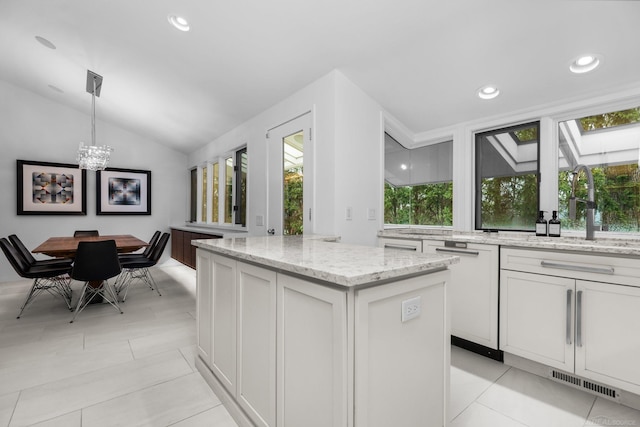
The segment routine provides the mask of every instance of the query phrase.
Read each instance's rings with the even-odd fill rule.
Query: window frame
[[[210,160],[190,170],[192,175],[195,168],[197,171],[196,187],[197,201],[196,210],[197,214],[196,223],[206,225],[212,225],[245,229],[247,225],[237,221],[241,218],[241,209],[245,208],[244,215],[245,220],[248,214],[248,199],[245,206],[238,206],[236,202],[236,198],[240,191],[236,188],[237,184],[242,182],[241,171],[236,164],[237,159],[241,159],[241,152],[247,156],[247,183],[248,181],[248,154],[247,145],[243,146],[222,155],[214,157]],[[226,195],[227,159],[232,159],[231,194],[232,198],[231,203],[231,222],[225,222]],[[213,212],[214,206],[213,194],[214,172],[216,163],[218,166],[218,202],[217,211],[219,221],[213,222],[215,216]],[[206,203],[207,214],[206,221],[202,221],[199,215],[205,204]],[[203,174],[206,169],[206,200],[203,199]],[[192,181],[192,195],[194,190]]]
[[[541,123],[541,119],[531,121],[527,121],[519,124],[511,125],[504,127],[495,127],[491,129],[473,133],[473,159],[474,169],[473,186],[474,190],[473,203],[474,209],[473,226],[475,230],[486,231],[492,231],[531,232],[535,231],[535,223],[536,217],[532,218],[531,223],[531,228],[507,228],[483,227],[482,220],[482,188],[481,165],[478,150],[478,146],[480,139],[489,135],[494,135],[508,133],[513,133],[519,130],[531,128],[535,126],[537,134],[536,161],[536,169],[535,173],[536,181],[536,212],[541,211],[541,188],[542,184],[541,167],[541,148],[542,144]],[[524,144],[532,142],[519,141]]]

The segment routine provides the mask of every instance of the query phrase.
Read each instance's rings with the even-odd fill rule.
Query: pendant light
[[[80,143],[77,155],[77,161],[81,169],[86,169],[96,171],[105,169],[110,159],[110,154],[114,149],[107,145],[96,146],[95,131],[95,97],[99,97],[103,79],[101,76],[87,69],[87,78],[86,91],[92,95],[91,130],[91,145],[85,145],[82,141]]]

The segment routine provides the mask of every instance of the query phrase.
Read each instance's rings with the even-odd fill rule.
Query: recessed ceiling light
[[[478,96],[482,99],[492,99],[498,96],[500,92],[498,88],[496,86],[492,85],[487,85],[485,86],[484,86],[478,90]]]
[[[599,55],[589,54],[587,55],[583,55],[575,59],[571,64],[569,68],[572,72],[577,74],[584,73],[594,70],[599,65],[601,61],[601,57]]]
[[[35,36],[35,39],[40,43],[46,47],[52,49],[56,49],[56,47],[52,42],[45,38],[40,36]]]
[[[186,32],[190,30],[190,27],[188,21],[184,18],[180,16],[174,15],[169,15],[168,18],[169,23],[177,29],[181,31]]]

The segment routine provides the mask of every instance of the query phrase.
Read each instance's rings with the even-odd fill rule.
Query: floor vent
[[[616,398],[617,396],[616,390],[609,387],[604,386],[585,380],[583,382],[583,387],[594,392],[598,394],[605,395],[611,398]]]
[[[581,378],[577,376],[553,369],[551,369],[549,377],[553,380],[582,390],[590,392],[599,396],[605,397],[609,399],[618,400],[619,398],[619,394],[615,389],[592,382]]]

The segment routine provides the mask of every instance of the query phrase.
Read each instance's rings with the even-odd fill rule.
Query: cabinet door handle
[[[572,344],[571,339],[571,316],[572,294],[573,290],[568,288],[566,296],[566,344],[570,345]]]
[[[455,249],[439,248],[434,249],[438,252],[444,252],[462,254],[477,256],[479,255],[479,251],[475,251],[463,250]]]
[[[594,267],[581,265],[577,265],[565,264],[553,262],[542,260],[540,264],[542,267],[549,268],[553,268],[569,270],[583,272],[604,274],[613,275],[614,273],[614,267]]]
[[[582,295],[583,291],[577,291],[576,301],[576,343],[577,347],[582,347]]]
[[[417,248],[414,246],[404,245],[390,244],[386,244],[385,242],[384,247],[385,249],[389,248],[390,249],[396,249],[413,251],[417,251]]]

